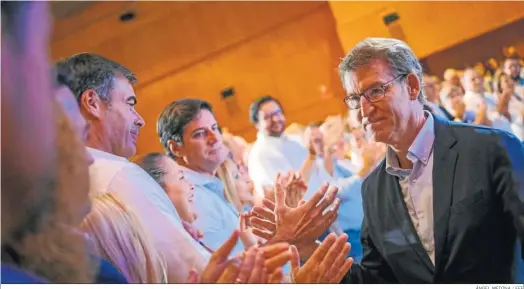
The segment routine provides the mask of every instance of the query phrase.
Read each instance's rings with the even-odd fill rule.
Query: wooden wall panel
[[[407,41],[418,56],[422,58],[452,46],[466,40],[482,34],[524,17],[524,2],[519,1],[507,2],[500,1],[482,2],[399,2],[351,2],[331,1],[330,5],[337,23],[338,33],[345,51],[349,51],[356,43],[366,37],[389,37],[388,29],[383,23],[382,17],[392,12],[397,12],[400,17],[399,22],[404,32]]]
[[[288,121],[306,122],[324,119],[327,115],[344,111],[344,106],[341,100],[343,94],[336,70],[339,59],[343,54],[342,47],[337,36],[333,17],[327,2],[101,2],[92,5],[72,18],[56,19],[52,53],[54,59],[86,51],[98,53],[127,66],[137,74],[139,81],[136,90],[139,101],[138,109],[147,122],[138,141],[139,152],[156,151],[161,150],[156,133],[156,117],[170,101],[186,97],[204,98],[212,103],[221,125],[251,140],[255,138],[255,130],[248,120],[248,107],[252,100],[263,95],[270,94],[279,98],[286,110]],[[221,90],[234,86],[236,93],[235,99],[237,111],[230,112],[220,97]],[[119,14],[126,11],[135,11],[137,16],[135,20],[124,24],[118,20]],[[337,97],[327,100],[320,98],[320,85],[328,86]]]
[[[243,42],[269,29],[277,27],[294,18],[317,8],[326,2],[152,2],[144,1],[142,2],[102,2],[93,6],[77,17],[57,21],[56,27],[70,26],[75,28],[74,33],[66,28],[57,28],[52,54],[54,59],[85,51],[99,53],[126,65],[138,74],[141,86],[205,60],[213,54]],[[135,20],[126,23],[118,22],[119,14],[128,10],[136,11],[137,16]]]
[[[289,123],[321,120],[330,114],[345,111],[341,98],[344,94],[336,70],[340,57],[360,39],[370,36],[388,36],[388,30],[381,20],[385,14],[395,11],[400,14],[400,21],[408,42],[421,58],[503,25],[524,16],[524,2],[311,2],[159,2],[128,2],[96,2],[71,18],[57,19],[52,46],[52,57],[56,59],[87,51],[101,54],[127,66],[137,74],[139,82],[136,88],[140,102],[138,108],[147,123],[139,140],[139,152],[161,149],[155,131],[155,121],[162,108],[172,100],[188,97],[205,98],[213,104],[218,118],[222,125],[250,140],[254,140],[255,130],[248,121],[248,107],[252,100],[262,95],[271,94],[282,100]],[[221,90],[234,86],[237,111],[230,112],[220,97]],[[120,14],[128,10],[135,11],[137,16],[134,21],[123,23],[118,20]],[[321,98],[319,88],[322,84],[331,90],[332,98]]]
[[[248,109],[252,100],[266,94],[270,94],[280,99],[285,110],[289,123],[295,121],[303,123],[324,119],[327,115],[344,112],[343,95],[336,69],[343,50],[336,34],[333,18],[328,5],[325,3],[304,15],[292,18],[287,23],[208,57],[203,61],[194,64],[153,82],[137,87],[137,94],[140,99],[138,109],[148,123],[141,133],[138,144],[140,152],[161,150],[156,133],[156,118],[165,105],[174,100],[186,97],[204,98],[212,104],[220,124],[234,133],[239,134],[250,140],[254,140],[255,130],[248,120]],[[239,110],[233,114],[227,111],[225,103],[221,100],[220,91],[233,86],[236,92],[235,97]],[[320,97],[319,85],[330,87],[333,98],[325,100]]]

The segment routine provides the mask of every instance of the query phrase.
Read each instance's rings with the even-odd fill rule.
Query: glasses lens
[[[378,101],[383,98],[385,92],[384,89],[380,88],[373,88],[367,91],[366,92],[366,98],[372,102]]]

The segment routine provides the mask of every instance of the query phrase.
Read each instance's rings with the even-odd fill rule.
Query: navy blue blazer
[[[44,280],[31,273],[22,270],[14,267],[10,265],[2,263],[1,268],[0,283],[3,284],[42,284],[46,283]]]
[[[385,160],[375,169],[363,183],[362,190],[364,217],[361,234],[363,258],[360,264],[354,264],[341,283],[456,283],[485,284],[492,283],[505,284],[514,282],[516,274],[516,249],[517,236],[524,241],[524,145],[514,135],[495,129],[448,121],[435,116],[435,139],[433,155],[433,200],[435,251],[435,266],[431,261],[420,240],[407,211],[397,177],[387,174],[385,170]],[[519,244],[524,253],[524,242]],[[518,258],[524,259],[522,252]]]
[[[95,283],[98,284],[127,284],[128,282],[119,270],[106,260],[100,258],[100,261],[99,268]]]

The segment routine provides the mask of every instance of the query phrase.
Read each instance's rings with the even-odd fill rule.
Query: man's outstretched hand
[[[264,206],[255,206],[250,216],[250,224],[254,227],[253,233],[262,238],[266,239],[269,243],[280,242],[285,242],[299,246],[314,243],[316,239],[322,235],[336,219],[338,215],[338,208],[340,204],[340,200],[336,197],[338,188],[323,185],[313,196],[310,200],[300,202],[297,208],[292,208],[286,205],[286,193],[278,183],[275,187],[275,204],[268,200],[264,200]]]
[[[336,234],[332,233],[326,237],[322,243],[314,252],[304,265],[300,267],[300,257],[297,248],[293,246],[291,248],[292,256],[291,260],[292,274],[295,283],[306,284],[316,283],[325,284],[338,284],[349,270],[353,262],[353,258],[347,258],[350,248],[350,244],[346,242],[348,239],[346,234],[341,235],[337,239]]]

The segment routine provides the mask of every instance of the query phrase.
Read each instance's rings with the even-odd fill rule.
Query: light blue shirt
[[[333,180],[330,184],[338,187],[338,197],[341,202],[338,212],[339,212],[336,222],[337,226],[343,231],[353,230],[360,231],[363,218],[363,211],[361,187],[362,187],[362,180],[357,174],[348,178],[341,178]]]
[[[433,116],[425,110],[426,120],[423,126],[415,138],[408,150],[407,159],[413,163],[413,169],[404,169],[400,168],[398,157],[392,149],[388,147],[386,155],[386,173],[399,177],[399,183],[410,218],[425,249],[433,263],[435,254],[434,237],[433,212],[433,150],[435,137]]]
[[[413,169],[402,169],[399,164],[398,159],[394,151],[389,146],[386,155],[386,172],[391,175],[397,176],[402,179],[406,178],[411,174],[413,170],[417,171],[421,171],[428,162],[429,158],[432,157],[433,146],[435,138],[434,129],[434,119],[430,112],[424,111],[427,118],[423,126],[417,135],[410,147],[409,146],[407,157],[414,165]],[[420,173],[415,173],[415,175],[420,175]]]
[[[239,215],[235,208],[224,198],[224,186],[222,181],[217,178],[204,175],[187,168],[183,168],[185,176],[195,187],[194,197],[196,210],[198,215],[194,225],[200,230],[203,235],[202,242],[211,249],[215,251],[229,238],[234,230],[239,228]],[[230,255],[233,256],[244,251],[244,247],[240,239]]]

